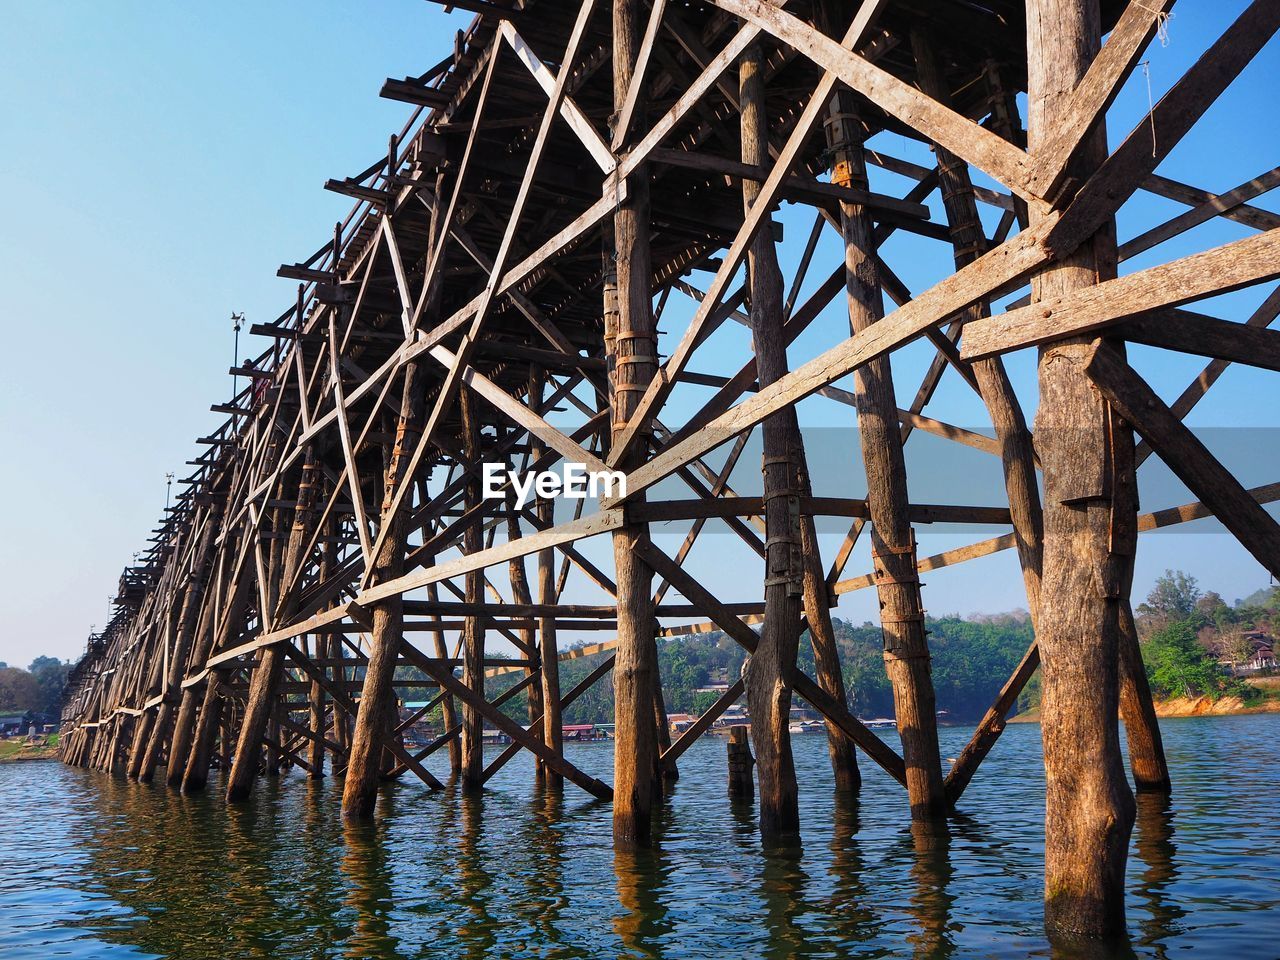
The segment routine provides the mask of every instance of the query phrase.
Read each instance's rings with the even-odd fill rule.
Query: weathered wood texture
[[[145,781],[163,763],[167,785],[194,793],[224,771],[229,800],[245,799],[261,771],[344,776],[344,814],[370,817],[379,783],[412,774],[432,789],[444,786],[425,764],[445,749],[462,792],[475,792],[523,750],[546,788],[571,786],[612,805],[619,850],[650,844],[655,808],[692,744],[746,693],[758,763],[761,832],[787,835],[801,826],[788,729],[793,699],[825,718],[835,786],[858,789],[856,746],[905,790],[922,851],[945,847],[938,824],[978,775],[1025,683],[1042,660],[1047,777],[1046,916],[1050,929],[1103,935],[1121,929],[1124,854],[1132,808],[1119,754],[1117,711],[1123,713],[1137,789],[1170,789],[1128,601],[1139,532],[1214,514],[1266,567],[1280,573],[1280,532],[1262,505],[1279,497],[1275,484],[1247,490],[1181,423],[1231,363],[1280,370],[1274,290],[1246,317],[1200,313],[1196,300],[1274,279],[1279,218],[1252,202],[1280,183],[1276,167],[1219,193],[1169,179],[1155,170],[1280,27],[1280,5],[1253,1],[1108,157],[1106,109],[1132,73],[1169,3],[1102,0],[989,0],[981,29],[973,6],[868,0],[805,7],[753,0],[645,4],[639,0],[534,0],[517,12],[486,3],[439,66],[385,89],[421,107],[365,171],[327,184],[357,203],[316,253],[279,271],[299,283],[295,304],[275,321],[251,327],[269,345],[231,369],[233,390],[143,555],[121,575],[115,616],[71,673],[62,758]],[[1016,548],[1037,637],[943,780],[920,575]],[[843,684],[832,607],[840,595],[875,588],[903,753],[858,720]],[[750,653],[748,671],[677,737],[668,729],[656,644],[716,629]],[[925,440],[1000,459],[990,502],[911,503],[910,453]],[[603,681],[615,689],[614,786],[582,772],[562,745],[565,710]],[[856,462],[825,490],[807,412],[828,403],[860,431],[865,498]],[[1160,400],[1128,361],[1126,342],[1212,358],[1172,404]],[[1154,451],[1200,500],[1136,516],[1137,469]],[[570,465],[617,470],[588,507],[523,487],[533,474]],[[1115,214],[1140,189],[1188,207],[1116,247]],[[1160,264],[1161,245],[1219,217],[1256,234]],[[916,537],[937,523],[995,525],[989,538],[918,559]],[[980,396],[991,430],[937,410],[952,380]],[[1037,346],[1039,398],[1014,393],[1004,355]],[[908,180],[902,197],[870,190],[866,162]],[[892,156],[901,135],[933,147],[931,167]],[[844,540],[825,558],[819,517],[846,517]],[[595,657],[583,682],[560,690],[560,661]],[[761,480],[735,469],[753,437],[764,445]],[[486,726],[512,741],[485,765],[481,749]],[[913,291],[900,278],[945,261],[934,283]],[[1116,260],[1141,253],[1156,264],[1117,280]],[[795,667],[806,626],[815,656],[813,677]],[[828,322],[843,286],[849,337]],[[844,570],[871,542],[871,572]],[[1021,131],[1016,98],[1029,87],[1027,133]],[[491,490],[487,462],[510,468]],[[1021,407],[1037,405],[1034,442]]]

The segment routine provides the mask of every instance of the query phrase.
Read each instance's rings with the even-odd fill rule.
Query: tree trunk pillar
[[[884,657],[893,692],[912,817],[916,821],[938,820],[945,815],[945,795],[937,737],[935,704],[913,532],[909,520],[909,502],[898,410],[889,358],[885,355],[863,365],[854,372],[858,424],[867,482],[867,499],[872,528],[872,552],[884,643]],[[847,294],[851,330],[858,334],[883,318],[883,308],[870,219],[864,206],[841,202],[841,225],[845,246]],[[867,189],[861,127],[853,95],[843,90],[834,95],[828,133],[836,148],[832,182]]]
[[[1045,921],[1048,932],[1117,937],[1124,933],[1124,870],[1135,805],[1122,766],[1118,729],[1118,659],[1119,611],[1127,559],[1111,552],[1112,524],[1130,525],[1133,503],[1114,496],[1111,433],[1127,429],[1111,418],[1107,406],[1084,372],[1089,336],[1041,347],[1039,361],[1040,403],[1036,419],[1036,436],[1044,477],[1044,549],[1039,636],[1043,690],[1041,725],[1046,776]],[[1058,118],[1064,118],[1075,87],[1100,48],[1101,25],[1097,0],[1028,0],[1029,145],[1032,154],[1055,137]],[[1116,260],[1114,227],[1108,227],[1032,280],[1032,301],[1050,299],[1114,276]],[[1083,146],[1071,177],[1079,183],[1106,157],[1105,130],[1101,125]]]
[[[659,756],[654,695],[658,672],[655,641],[656,625],[652,602],[652,570],[633,553],[636,544],[648,540],[648,525],[634,524],[615,531],[612,538],[617,579],[618,643],[614,672],[616,738],[613,831],[615,848],[623,850],[646,846],[651,842],[651,814]],[[612,438],[617,438],[626,427],[657,370],[657,335],[651,302],[650,209],[647,165],[641,165],[627,183],[628,195],[613,217],[613,264],[606,264],[604,291],[605,348],[610,370],[609,387]],[[633,75],[642,29],[640,0],[613,0],[613,87],[615,111],[622,111]],[[643,438],[616,468],[628,473],[644,461],[646,442]]]

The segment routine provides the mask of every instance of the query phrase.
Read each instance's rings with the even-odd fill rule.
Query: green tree
[[[35,679],[39,691],[37,705],[33,708],[40,712],[55,715],[61,712],[67,677],[72,666],[53,657],[42,656],[36,658],[29,667],[29,672]]]
[[[36,679],[31,673],[17,668],[7,667],[0,669],[0,712],[9,713],[21,713],[30,710],[38,709],[40,701],[40,689]]]
[[[1184,619],[1191,616],[1202,596],[1196,578],[1184,572],[1166,569],[1165,574],[1157,579],[1145,602],[1138,607],[1139,614],[1164,615],[1173,619]]]
[[[1142,643],[1142,653],[1153,692],[1162,697],[1185,697],[1208,696],[1215,699],[1227,693],[1238,692],[1239,682],[1227,677],[1212,656],[1198,642],[1196,631],[1189,620],[1173,621],[1155,631]]]

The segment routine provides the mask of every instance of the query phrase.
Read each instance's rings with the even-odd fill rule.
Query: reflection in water
[[[762,850],[762,867],[759,890],[764,906],[764,920],[768,933],[768,945],[764,956],[771,958],[788,958],[807,953],[807,932],[800,918],[810,910],[804,902],[805,887],[808,877],[802,864],[803,848],[797,841],[783,843],[766,843]]]
[[[532,804],[531,813],[522,830],[522,843],[535,859],[536,866],[523,877],[524,894],[514,907],[526,918],[537,941],[551,945],[561,940],[556,924],[567,903],[564,893],[563,872],[565,868],[561,831],[558,825],[564,816],[564,796],[562,791],[544,784],[538,785]]]
[[[913,956],[922,960],[944,960],[953,954],[955,945],[950,935],[951,908],[954,898],[947,890],[954,872],[950,853],[951,847],[950,829],[946,823],[912,822],[910,829],[914,857],[910,871],[915,886],[910,901],[910,911],[916,922],[916,931],[907,937],[913,948]]]
[[[1166,894],[1176,881],[1178,873],[1174,857],[1175,851],[1172,801],[1170,795],[1159,793],[1137,793],[1136,797],[1137,811],[1134,834],[1133,858],[1140,862],[1141,868],[1135,877],[1130,873],[1130,893],[1146,905],[1149,915],[1138,923],[1142,945],[1151,947],[1156,958],[1167,957],[1167,941],[1182,932],[1181,921],[1187,911]]]
[[[826,911],[836,921],[832,932],[836,940],[851,943],[864,941],[871,936],[877,919],[874,907],[877,900],[865,883],[865,866],[861,837],[861,801],[858,793],[839,789],[833,794],[832,831],[830,846],[831,856],[831,870],[834,880],[834,887]]]
[[[261,782],[252,802],[228,809],[215,782],[203,796],[183,797],[162,786],[141,786],[49,762],[0,767],[0,809],[12,812],[0,838],[0,950],[2,960],[177,958],[181,960],[464,957],[734,957],[935,957],[1272,957],[1280,940],[1280,849],[1265,841],[1240,799],[1265,812],[1280,804],[1280,766],[1256,745],[1276,740],[1280,716],[1171,720],[1164,734],[1177,789],[1172,800],[1140,796],[1128,878],[1130,927],[1136,942],[1102,949],[1045,941],[1041,900],[1044,815],[1038,728],[1012,724],[965,796],[965,812],[942,838],[910,834],[901,787],[870,769],[859,796],[834,795],[824,737],[796,737],[803,844],[761,849],[754,803],[731,803],[724,787],[724,742],[707,737],[684,754],[681,779],[656,812],[657,851],[614,857],[610,809],[567,787],[563,799],[535,787],[532,764],[517,758],[500,772],[480,799],[399,784],[383,792],[377,824],[345,826],[339,816],[341,781],[310,782],[297,772]],[[569,744],[572,759],[593,777],[610,778],[611,744]],[[962,748],[969,730],[943,727],[944,751]],[[434,768],[447,776],[446,756]]]
[[[460,814],[461,828],[458,848],[457,865],[460,902],[467,914],[457,931],[464,944],[464,956],[482,958],[489,957],[496,942],[495,933],[496,922],[488,909],[493,877],[487,870],[481,848],[486,827],[485,814],[485,800],[484,795],[458,791],[457,803]],[[492,829],[500,829],[501,824],[493,824]]]
[[[398,949],[397,938],[392,934],[389,914],[393,907],[391,871],[385,847],[385,819],[372,822],[345,821],[343,832],[342,872],[347,882],[346,903],[353,917],[352,929],[345,945],[344,955],[355,958],[394,958],[402,956]]]
[[[630,852],[616,851],[613,856],[618,904],[613,919],[613,929],[625,950],[620,956],[644,958],[661,958],[660,938],[669,931],[666,907],[663,900],[664,885],[671,869],[660,845],[660,834],[654,834],[658,844],[652,848]]]

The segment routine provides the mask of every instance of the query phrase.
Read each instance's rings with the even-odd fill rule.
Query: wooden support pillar
[[[204,696],[200,705],[200,714],[191,742],[191,751],[187,758],[187,765],[182,777],[182,792],[186,794],[199,793],[209,783],[209,762],[213,754],[213,745],[222,727],[223,702],[221,688],[226,673],[221,670],[212,670],[205,681]]]
[[[1130,602],[1127,598],[1121,601],[1119,628],[1120,714],[1124,722],[1131,770],[1135,790],[1140,793],[1171,793],[1171,783],[1161,735],[1148,680],[1143,662]],[[1129,581],[1131,586],[1132,574],[1130,570]]]
[[[214,551],[217,510],[205,520],[205,530],[197,547],[189,582],[184,592],[183,601],[178,616],[172,654],[167,675],[163,678],[162,701],[158,707],[153,730],[150,736],[145,756],[137,774],[139,782],[150,782],[162,753],[167,753],[166,762],[170,767],[175,766],[169,728],[175,718],[175,705],[178,701],[181,682],[185,674],[199,624],[199,617],[204,604],[208,563]]]
[[[909,519],[909,500],[896,397],[888,355],[867,362],[854,372],[858,425],[867,480],[867,498],[872,528],[872,549],[883,636],[886,668],[893,690],[898,730],[901,737],[912,817],[916,822],[943,818],[946,805],[937,736],[935,702],[916,559],[916,545]],[[870,218],[864,205],[841,202],[841,226],[845,247],[846,281],[851,329],[856,335],[882,319],[883,307]],[[862,145],[863,135],[852,94],[842,90],[836,94],[828,128],[837,153],[831,180],[842,186],[868,189]]]
[[[766,419],[761,425],[763,442],[763,496],[766,528],[765,609],[759,644],[751,659],[745,679],[760,786],[759,812],[761,833],[767,837],[794,833],[799,830],[798,792],[789,729],[792,696],[791,677],[794,671],[800,630],[803,578],[800,535],[800,499],[799,428],[794,407],[788,407]],[[787,366],[782,311],[784,291],[771,229],[761,228],[748,251],[752,333],[758,377],[762,388],[787,374]],[[740,58],[740,83],[742,162],[759,167],[768,162],[768,121],[765,106],[762,53],[759,44],[751,44]],[[744,212],[748,215],[760,192],[759,181],[742,179]]]
[[[1135,805],[1123,770],[1118,733],[1118,622],[1126,559],[1111,554],[1111,530],[1118,521],[1128,526],[1133,501],[1114,497],[1112,434],[1123,430],[1085,372],[1090,347],[1086,337],[1041,347],[1039,362],[1040,402],[1036,419],[1037,446],[1044,474],[1044,547],[1039,634],[1043,690],[1041,723],[1046,777],[1045,919],[1048,932],[1120,937],[1124,931],[1124,871]],[[1028,132],[1031,155],[1056,137],[1059,122],[1073,122],[1069,107],[1074,90],[1100,48],[1101,27],[1098,0],[1028,0]],[[1116,260],[1114,225],[1110,225],[1032,280],[1032,301],[1050,299],[1114,276]],[[1079,151],[1068,175],[1079,183],[1106,157],[1105,125],[1100,123]]]
[[[213,738],[217,735],[222,711],[218,698],[211,699],[209,686],[224,674],[216,670],[207,677],[203,691],[198,685],[184,690],[176,721],[166,779],[170,787],[180,786],[183,793],[188,794],[202,790],[207,783]],[[252,583],[249,573],[246,569],[232,586],[216,632],[211,625],[194,662],[204,663],[211,651],[227,646],[243,629],[244,617]],[[206,719],[205,710],[212,706],[213,716]],[[199,745],[204,737],[204,747]]]
[[[545,615],[538,619],[538,641],[541,663],[542,741],[558,756],[563,754],[563,734],[556,621],[555,616]],[[546,608],[557,601],[555,581],[555,551],[548,548],[537,552],[537,573],[538,603]],[[534,413],[543,415],[545,379],[541,370],[531,367],[529,394]],[[540,523],[546,528],[554,522],[554,505],[552,501],[539,498],[536,508]],[[544,771],[543,783],[549,789],[558,791],[563,789],[563,777],[544,763],[539,765]],[[535,443],[530,457],[536,461],[543,453],[542,445]]]
[[[750,800],[754,795],[754,786],[753,769],[755,762],[751,750],[747,726],[736,725],[730,728],[730,733],[727,743],[728,773],[728,792],[730,797]]]
[[[339,746],[343,758],[340,773],[345,776],[346,768],[349,763],[352,737],[352,717],[344,710],[335,709],[333,713],[333,734],[335,743]],[[333,635],[330,640],[330,654],[336,659],[345,659],[345,646],[341,635]],[[333,676],[341,686],[349,679],[347,666],[335,666]]]
[[[480,792],[483,788],[483,716],[474,704],[464,701],[461,740],[462,765],[460,785],[464,792]],[[464,619],[463,634],[463,681],[477,696],[484,697],[484,659],[485,631],[481,617],[469,613]],[[475,398],[465,386],[459,395],[464,453],[470,462],[477,462],[481,456],[478,413]],[[484,579],[483,570],[474,570],[465,575],[465,601],[471,605],[483,602]],[[483,548],[481,525],[477,522],[469,525],[463,535],[463,551],[467,554],[479,553]],[[481,505],[481,485],[478,475],[473,473],[466,483],[465,508],[470,512]]]
[[[308,692],[308,729],[311,735],[308,748],[307,761],[310,779],[322,779],[325,775],[325,720],[327,705],[324,691],[318,682],[312,680]],[[324,657],[323,649],[327,646],[327,640],[317,635],[314,639],[314,647],[317,658]]]
[[[155,722],[155,713],[150,710],[146,710],[136,719],[130,751],[127,772],[127,779],[138,780],[146,754],[147,746],[151,739],[151,735]]]
[[[648,541],[648,525],[634,523],[612,533],[617,585],[618,639],[614,675],[616,736],[613,832],[616,850],[647,846],[651,840],[651,813],[659,760],[654,693],[658,672],[655,641],[656,625],[652,603],[652,570],[634,553],[636,545]],[[622,436],[657,368],[657,336],[651,301],[650,204],[647,165],[640,165],[627,183],[627,197],[613,217],[613,263],[606,263],[604,299],[606,354],[610,368],[609,387],[612,439]],[[622,112],[633,77],[642,33],[640,0],[613,0],[613,87],[615,111]],[[616,468],[628,473],[644,460],[646,444],[642,442]]]
[[[345,776],[342,809],[345,819],[366,819],[373,816],[382,762],[382,745],[395,710],[395,695],[392,683],[403,637],[403,597],[397,593],[375,603],[372,608],[372,639]],[[410,459],[422,433],[425,401],[425,374],[418,362],[406,364],[394,444],[384,475],[381,521],[387,532],[374,565],[373,584],[396,578],[404,572],[405,511],[391,512],[401,485],[414,482],[407,474]]]
[[[460,726],[456,699],[450,694],[442,691],[440,703],[442,726],[443,730],[450,731]],[[460,776],[462,765],[461,744],[459,736],[450,736],[447,745],[451,775],[456,778]],[[436,658],[442,660],[449,656],[443,629],[432,630],[433,651]],[[427,586],[428,602],[435,603],[439,602],[438,586],[434,583]],[[433,614],[431,619],[437,622],[441,619]],[[426,565],[434,565],[434,557]]]
[[[526,686],[527,711],[530,731],[536,736],[542,737],[542,732],[539,728],[544,711],[542,686],[540,682],[541,660],[534,626],[530,625],[520,629],[520,637],[526,649],[521,653],[528,662],[524,673],[533,680]],[[533,603],[524,557],[513,557],[508,563],[513,603],[528,604]],[[516,514],[514,497],[508,499],[506,524],[508,540],[517,541],[522,535],[519,520]],[[534,766],[536,783],[544,782],[546,773],[545,764],[537,759]]]
[[[1039,612],[1043,546],[1043,511],[1038,488],[1034,447],[1025,417],[999,356],[973,363],[974,376],[991,417],[1001,455],[1006,490],[1033,631]],[[957,270],[975,261],[988,247],[967,162],[935,143],[939,185],[950,231]],[[954,804],[1004,729],[1006,717],[1021,690],[1038,665],[1038,649],[1030,650],[978,727],[946,779],[947,802]],[[926,33],[916,28],[910,34],[921,91],[950,107],[950,92]],[[1006,137],[1015,134],[1014,105],[1006,103],[993,66],[991,80],[997,87],[997,123]],[[965,322],[989,316],[989,304],[982,301],[960,314]]]
[[[261,649],[252,677],[227,788],[227,802],[238,802],[249,798],[258,770],[260,749],[276,711],[279,685],[284,672],[285,653],[280,643]],[[267,600],[273,626],[286,622],[296,609],[297,587],[293,583],[298,566],[303,562],[302,551],[309,535],[319,470],[312,451],[308,449],[298,485],[296,507],[286,546],[277,538],[273,539],[272,561],[268,570]],[[273,765],[269,754],[268,769]]]
[[[269,776],[279,776],[284,759],[281,745],[282,727],[280,721],[280,716],[283,704],[277,699],[272,703],[265,738],[265,760],[264,773]]]

